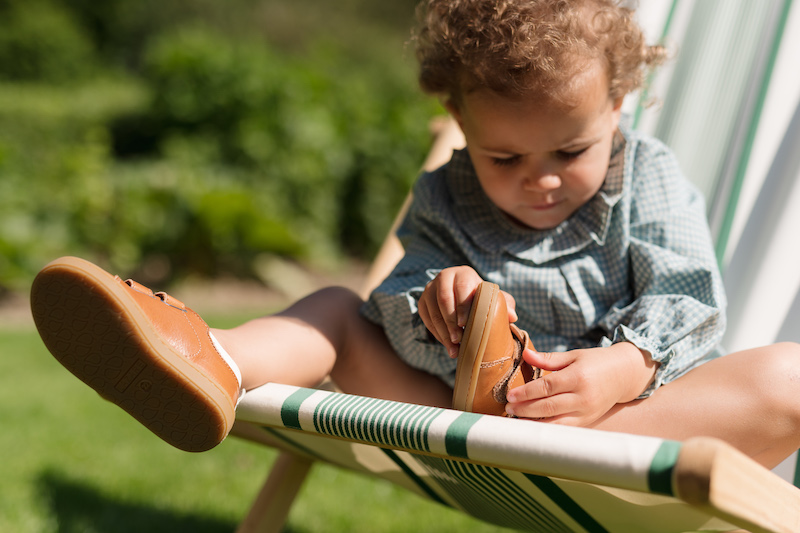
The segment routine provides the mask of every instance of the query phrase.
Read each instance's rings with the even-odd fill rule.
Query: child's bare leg
[[[229,353],[241,370],[244,388],[249,389],[271,381],[302,386],[315,386],[329,374],[340,388],[348,393],[427,405],[449,407],[453,391],[439,379],[409,366],[396,356],[381,328],[364,319],[359,312],[362,301],[355,293],[343,288],[328,288],[315,293],[299,301],[281,313],[256,319],[229,330],[212,330],[214,335]]]
[[[800,344],[784,343],[734,353],[701,365],[675,381],[663,386],[649,398],[616,406],[592,426],[600,429],[683,440],[693,436],[713,436],[728,442],[767,467],[772,468],[800,447]]]

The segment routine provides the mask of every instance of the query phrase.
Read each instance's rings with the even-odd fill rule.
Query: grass
[[[0,531],[77,533],[96,532],[231,532],[245,515],[276,455],[272,450],[233,438],[207,453],[189,454],[173,449],[142,428],[117,407],[106,402],[72,376],[51,358],[31,326],[0,331],[0,473]],[[317,465],[294,506],[285,532],[320,532],[501,531],[386,483],[323,465]]]

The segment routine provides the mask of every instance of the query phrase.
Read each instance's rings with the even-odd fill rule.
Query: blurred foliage
[[[345,256],[369,257],[380,243],[417,172],[430,141],[427,126],[438,105],[420,93],[404,45],[413,16],[412,2],[378,3],[352,0],[329,4],[321,0],[272,1],[143,0],[139,2],[76,0],[0,0],[0,288],[21,287],[48,260],[67,253],[90,258],[117,272],[138,274],[146,281],[165,282],[187,274],[252,276],[260,254],[277,254],[306,262],[334,261]]]
[[[9,80],[31,80],[49,82],[65,82],[76,77],[85,76],[91,72],[95,62],[94,52],[92,43],[68,8],[59,4],[37,0],[0,0],[0,66],[0,79]]]

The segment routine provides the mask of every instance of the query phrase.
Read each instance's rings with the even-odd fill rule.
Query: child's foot
[[[120,406],[155,434],[173,446],[188,451],[203,451],[212,448],[226,437],[234,421],[241,380],[234,362],[216,347],[205,322],[182,303],[164,293],[157,294],[131,280],[124,281],[81,259],[66,256],[45,266],[32,283],[31,306],[37,329],[47,348],[61,364],[105,398]]]
[[[459,410],[505,416],[506,394],[509,390],[541,376],[543,370],[531,366],[523,360],[522,353],[525,346],[533,348],[528,335],[509,322],[505,298],[497,285],[489,282],[482,282],[476,291],[459,350],[453,401],[453,407]]]

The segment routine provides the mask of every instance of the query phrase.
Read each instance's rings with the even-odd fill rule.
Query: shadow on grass
[[[144,531],[149,533],[164,532],[177,532],[228,533],[236,529],[237,524],[219,518],[198,513],[189,514],[151,506],[146,503],[124,501],[110,494],[104,493],[101,488],[92,486],[83,481],[69,478],[59,471],[47,470],[39,478],[40,492],[48,505],[58,533],[96,532],[137,533]]]

